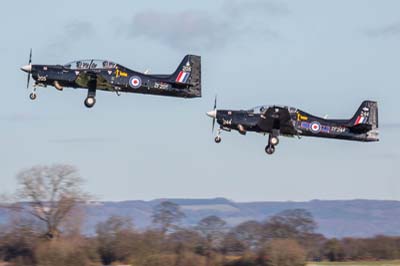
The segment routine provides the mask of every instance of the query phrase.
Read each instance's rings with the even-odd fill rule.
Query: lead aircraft
[[[214,141],[217,143],[221,142],[220,134],[222,130],[226,131],[237,130],[240,134],[244,135],[248,132],[257,132],[265,135],[269,133],[269,139],[265,150],[267,154],[274,154],[275,148],[279,143],[279,136],[298,137],[305,136],[369,142],[379,141],[378,122],[378,111],[377,102],[373,101],[364,101],[351,119],[328,119],[315,116],[296,108],[283,106],[261,106],[247,110],[218,110],[216,107],[216,98],[213,110],[206,113],[213,119],[213,131],[216,120],[220,127]]]
[[[118,95],[122,92],[138,93],[188,98],[201,97],[201,60],[200,56],[190,55],[186,55],[174,73],[157,75],[138,72],[108,60],[80,60],[61,65],[36,65],[32,64],[32,51],[31,49],[28,65],[22,67],[21,70],[28,73],[27,88],[29,87],[30,77],[34,78],[33,90],[29,96],[31,100],[37,99],[36,88],[41,87],[53,86],[58,90],[62,91],[65,87],[87,89],[88,93],[84,103],[86,107],[90,108],[94,106],[96,102],[96,91],[100,90],[114,92]]]

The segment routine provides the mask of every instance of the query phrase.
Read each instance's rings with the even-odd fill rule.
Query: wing
[[[89,88],[94,87],[98,89],[111,90],[113,90],[113,86],[108,82],[108,80],[99,73],[97,73],[90,71],[83,71],[78,74],[78,75],[75,82],[81,87],[84,88]]]
[[[295,127],[295,113],[291,114],[287,107],[283,107],[271,106],[273,107],[268,107],[265,111],[261,113],[260,118],[258,125],[263,131],[269,132],[273,129],[279,129],[282,134],[293,135],[297,135],[298,133]]]

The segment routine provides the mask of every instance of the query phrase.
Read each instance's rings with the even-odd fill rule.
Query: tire
[[[274,136],[273,135],[270,139],[270,141],[269,141],[272,146],[275,146],[279,144],[279,138]]]
[[[84,103],[87,108],[91,108],[95,105],[96,101],[97,100],[93,97],[87,97],[84,102]]]
[[[267,154],[272,155],[275,151],[275,147],[271,145],[267,145],[269,146],[266,146],[265,151]]]
[[[37,97],[36,93],[30,93],[29,97],[31,100],[35,100]]]
[[[222,141],[221,137],[217,136],[218,137],[214,137],[216,138],[214,139],[216,143],[220,143]]]

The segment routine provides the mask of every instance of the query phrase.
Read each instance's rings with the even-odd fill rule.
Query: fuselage
[[[112,67],[104,68],[76,68],[59,65],[32,65],[31,74],[37,85],[42,86],[53,86],[58,89],[67,88],[79,88],[88,89],[93,82],[96,90],[149,94],[180,97],[191,98],[201,96],[199,92],[195,90],[191,90],[187,84],[179,84],[170,79],[169,75],[149,75],[137,72],[117,64]]]
[[[295,108],[287,107],[277,107],[273,107],[276,112],[272,112],[271,117],[264,117],[267,116],[263,112],[266,107],[262,107],[249,110],[216,110],[216,121],[224,131],[236,130],[243,135],[249,132],[255,132],[265,134],[270,134],[274,129],[279,130],[279,135],[292,137],[297,136],[317,137],[338,139],[360,141],[378,141],[378,130],[370,128],[364,129],[359,127],[355,127],[351,120],[346,120],[326,119],[315,116]],[[280,121],[288,121],[284,123]]]

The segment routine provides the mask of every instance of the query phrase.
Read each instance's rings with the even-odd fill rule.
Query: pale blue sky
[[[86,180],[85,189],[103,200],[149,199],[164,197],[225,197],[239,201],[270,200],[348,199],[357,198],[400,200],[399,102],[400,94],[400,1],[337,0],[331,1],[264,1],[260,0],[192,1],[60,1],[40,0],[23,2],[7,1],[0,10],[0,46],[2,93],[0,99],[0,159],[1,193],[15,190],[15,174],[22,169],[36,164],[67,163],[77,166]],[[171,73],[186,53],[202,55],[203,98],[189,100],[124,93],[120,98],[110,93],[98,92],[96,107],[88,111],[82,104],[87,91],[67,89],[61,93],[52,88],[38,89],[38,101],[30,102],[26,88],[26,76],[18,68],[27,63],[29,49],[33,47],[33,63],[57,64],[84,58],[100,58],[109,59],[136,70],[150,69],[152,73]],[[211,120],[204,115],[212,106],[215,93],[220,108],[247,108],[263,104],[280,104],[294,106],[311,113],[340,118],[351,117],[363,99],[378,100],[381,130],[381,143],[362,143],[306,138],[300,140],[283,138],[274,156],[267,156],[263,150],[268,138],[255,134],[223,133],[221,145],[214,144],[211,132]]]

